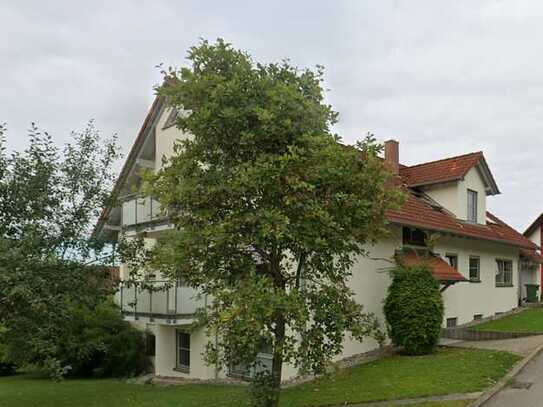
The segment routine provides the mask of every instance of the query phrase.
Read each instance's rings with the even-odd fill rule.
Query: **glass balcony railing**
[[[144,287],[139,287],[125,282],[121,282],[116,297],[116,303],[120,306],[122,314],[130,319],[154,321],[155,320],[162,320],[168,323],[175,323],[180,320],[193,318],[197,310],[201,308],[205,308],[207,304],[207,297],[203,295],[196,289],[184,286],[179,286],[174,283],[163,281],[154,281],[152,282],[147,282]]]
[[[157,200],[151,197],[135,197],[132,199],[125,200],[122,204],[122,226],[124,227],[142,224],[150,222],[164,218],[164,214],[162,212],[160,204]]]

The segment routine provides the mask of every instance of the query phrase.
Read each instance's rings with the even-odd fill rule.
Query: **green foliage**
[[[72,133],[72,142],[67,144],[62,148],[55,145],[51,135],[42,131],[33,123],[29,133],[29,145],[24,151],[7,154],[5,140],[6,127],[0,124],[0,238],[13,247],[22,250],[28,255],[43,258],[50,256],[57,256],[64,259],[78,259],[89,256],[93,249],[100,248],[88,237],[103,206],[111,200],[110,193],[115,174],[112,167],[119,156],[119,152],[115,138],[103,140],[91,121],[83,131]]]
[[[274,389],[274,381],[271,372],[263,371],[256,374],[251,383],[250,390],[250,405],[254,407],[266,406],[274,403],[278,403],[278,393]]]
[[[114,174],[112,168],[119,154],[114,140],[103,140],[91,121],[86,129],[72,134],[72,142],[60,147],[55,145],[51,136],[40,131],[33,123],[29,133],[29,144],[25,151],[8,154],[5,147],[5,126],[0,126],[0,324],[5,330],[1,343],[7,358],[19,365],[34,364],[48,372],[55,379],[66,375],[98,373],[106,375],[133,374],[141,369],[126,362],[130,352],[136,352],[140,335],[132,332],[109,302],[113,291],[106,267],[99,265],[109,262],[112,252],[89,237],[103,205],[111,199],[110,192]],[[126,340],[124,354],[112,355],[111,349],[120,349],[119,340]]]
[[[6,345],[5,344],[6,338],[5,340],[4,336],[7,332],[6,328],[0,325],[0,376],[7,376],[12,375],[16,373],[16,365],[11,361],[9,359]]]
[[[439,339],[444,310],[443,302],[438,283],[433,277],[429,269],[425,266],[409,267],[398,266],[392,273],[393,280],[388,289],[384,310],[389,329],[389,335],[394,344],[403,347],[406,353],[413,355],[420,355],[430,353],[436,348]]]
[[[378,333],[375,318],[363,312],[347,283],[355,258],[366,253],[362,246],[386,234],[385,212],[399,204],[402,197],[389,183],[390,176],[377,156],[382,148],[370,137],[352,147],[343,146],[330,130],[338,115],[324,102],[323,69],[299,69],[288,62],[265,64],[256,63],[245,53],[218,39],[213,45],[205,41],[190,50],[187,58],[193,66],[166,72],[165,85],[158,90],[180,113],[176,126],[195,137],[178,142],[173,155],[158,173],[147,175],[145,191],[160,201],[176,227],[172,234],[159,241],[152,256],[145,256],[148,266],[174,278],[181,276],[191,285],[201,289],[213,299],[204,321],[212,338],[219,332],[218,344],[209,344],[207,355],[209,361],[227,365],[254,361],[262,340],[271,343],[274,389],[279,387],[282,363],[287,360],[305,371],[321,373],[328,361],[341,352],[342,342],[347,332],[357,339]]]
[[[146,357],[143,333],[130,326],[128,322],[122,320],[118,308],[108,300],[99,303],[93,308],[77,305],[71,306],[70,320],[66,322],[58,339],[56,360],[62,368],[69,367],[67,375],[77,376],[120,377],[133,376],[146,371],[149,367],[149,362]]]
[[[76,263],[56,262],[25,263],[23,259],[16,257],[0,266],[0,295],[5,295],[5,309],[11,312],[3,317],[7,333],[3,335],[6,352],[12,360],[21,366],[31,364],[40,367],[54,379],[59,379],[65,376],[129,376],[141,373],[146,369],[143,335],[123,320],[118,309],[110,300],[112,292],[105,270],[100,267],[81,266]],[[14,262],[21,268],[17,273],[11,273]]]

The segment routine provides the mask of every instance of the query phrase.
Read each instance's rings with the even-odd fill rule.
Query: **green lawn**
[[[444,348],[434,355],[416,357],[394,356],[340,372],[331,377],[284,390],[280,405],[290,407],[317,406],[380,400],[388,400],[477,391],[482,390],[504,375],[520,357],[508,353],[479,350],[449,349]],[[194,385],[172,386],[167,387],[136,385],[114,380],[67,380],[58,384],[32,375],[19,375],[14,377],[0,378],[0,404],[12,407],[111,407],[121,405],[128,407],[165,407],[176,406],[191,407],[232,406],[241,407],[246,405],[246,386]],[[420,405],[426,407],[463,407],[466,403],[462,401],[441,403],[428,403]]]
[[[533,309],[529,309],[516,314],[510,315],[502,318],[477,325],[473,327],[474,330],[485,331],[494,331],[528,333],[539,333],[543,334],[543,309],[537,308]]]

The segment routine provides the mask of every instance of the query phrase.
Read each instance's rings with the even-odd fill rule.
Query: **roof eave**
[[[510,246],[521,248],[529,249],[533,249],[535,247],[518,244],[513,243],[512,241],[500,239],[485,238],[474,236],[470,234],[464,234],[444,228],[438,228],[431,226],[425,225],[424,223],[412,222],[396,219],[398,220],[390,219],[389,220],[390,223],[402,226],[411,226],[437,232],[450,234],[456,236],[469,238],[477,240],[488,241],[504,244]]]
[[[497,195],[501,193],[494,178],[484,157],[485,156],[481,156],[481,158],[477,164],[476,167],[480,170],[481,174],[488,186],[487,195]]]
[[[160,96],[156,96],[142,125],[135,141],[130,150],[130,151],[112,190],[111,197],[115,197],[126,180],[149,133],[149,129],[151,128],[164,104],[164,98]],[[112,208],[112,204],[104,208],[91,235],[92,238],[96,238],[101,233],[102,229],[106,222]]]

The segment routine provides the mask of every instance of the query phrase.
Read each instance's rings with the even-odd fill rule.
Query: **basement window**
[[[481,314],[475,314],[473,318],[474,321],[479,321],[483,319],[483,315]]]

